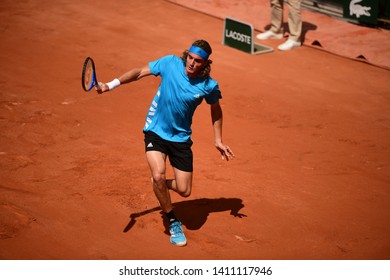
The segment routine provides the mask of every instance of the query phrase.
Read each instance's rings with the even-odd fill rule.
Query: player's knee
[[[166,180],[165,174],[157,173],[155,174],[153,174],[152,178],[154,186],[161,187],[163,186]]]
[[[186,191],[182,192],[184,191],[180,192],[179,190],[178,194],[183,197],[185,197],[185,198],[190,196],[191,195],[191,191]]]
[[[180,196],[185,197],[189,197],[191,194],[191,186],[188,186],[184,188],[179,188],[177,192]]]
[[[187,191],[186,191],[182,193],[181,194],[182,197],[189,197],[191,195],[191,191],[189,190]]]

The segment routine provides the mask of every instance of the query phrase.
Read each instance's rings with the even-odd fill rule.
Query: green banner
[[[230,18],[225,18],[224,39],[224,44],[231,47],[235,48],[248,53],[252,53],[252,30],[251,26],[247,24]]]
[[[378,12],[379,0],[344,0],[344,17],[358,21],[364,23],[377,24]]]

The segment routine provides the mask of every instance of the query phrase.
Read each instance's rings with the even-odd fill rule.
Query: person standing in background
[[[293,49],[301,46],[302,21],[301,18],[301,6],[302,0],[287,0],[288,12],[288,18],[289,36],[287,41],[282,44],[278,46],[278,49],[284,51]],[[263,33],[257,35],[256,38],[260,40],[273,39],[282,39],[284,31],[283,28],[283,18],[284,0],[270,0],[271,10],[271,28],[267,31]]]

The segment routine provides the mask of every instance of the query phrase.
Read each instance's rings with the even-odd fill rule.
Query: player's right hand
[[[100,82],[98,82],[98,86],[95,86],[95,90],[100,94],[104,92],[109,91],[109,89],[106,83]]]

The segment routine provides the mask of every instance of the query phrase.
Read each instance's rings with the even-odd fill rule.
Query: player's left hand
[[[230,161],[228,160],[233,160],[235,156],[233,152],[229,146],[222,144],[224,143],[218,143],[220,144],[216,144],[216,148],[220,151],[222,159],[225,160]]]

